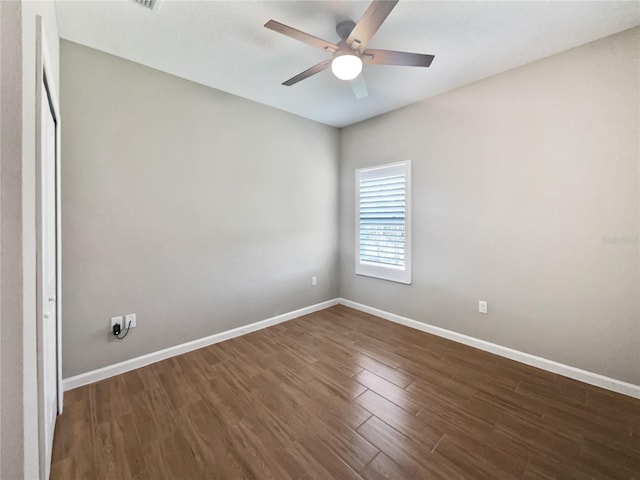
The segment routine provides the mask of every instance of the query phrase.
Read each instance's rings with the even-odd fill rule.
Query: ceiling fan
[[[339,79],[349,81],[356,97],[361,98],[369,95],[361,72],[363,63],[370,64],[429,67],[435,55],[420,54],[388,50],[366,49],[367,45],[395,6],[399,0],[374,0],[357,23],[349,20],[338,23],[335,30],[341,39],[337,44],[324,40],[271,19],[264,26],[277,32],[331,53],[332,57],[317,64],[285,81],[282,85],[291,86],[330,67],[335,76]]]

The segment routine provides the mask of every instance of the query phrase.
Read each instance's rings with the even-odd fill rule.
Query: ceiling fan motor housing
[[[353,55],[358,57],[361,58],[362,56],[361,52],[357,50],[352,49],[346,42],[342,41],[341,41],[337,44],[339,48],[335,53],[334,51],[333,57],[334,59],[339,56],[346,55]]]
[[[336,25],[336,32],[343,42],[348,38],[356,24],[353,20],[346,20],[341,22]]]

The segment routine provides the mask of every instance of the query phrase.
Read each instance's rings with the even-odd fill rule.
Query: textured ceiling
[[[57,0],[56,5],[60,37],[166,72],[320,122],[337,127],[345,126],[626,29],[640,24],[640,2],[591,1],[501,2],[400,1],[368,47],[435,54],[436,58],[430,68],[364,65],[364,73],[370,96],[359,100],[354,97],[348,84],[337,79],[328,70],[291,87],[281,86],[283,81],[326,58],[329,54],[262,27],[267,20],[274,19],[330,41],[338,41],[335,24],[344,19],[358,20],[370,2],[358,1],[180,1],[158,0],[152,12],[130,1],[73,1]]]

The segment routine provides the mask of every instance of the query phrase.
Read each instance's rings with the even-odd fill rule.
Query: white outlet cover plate
[[[132,328],[136,327],[136,314],[128,314],[127,316],[126,314],[124,321],[123,330],[127,328]],[[130,326],[129,322],[131,322]]]
[[[117,317],[112,317],[110,321],[110,327],[111,327],[110,331],[114,330],[113,329],[113,326],[118,323],[119,325],[120,323],[122,329],[123,321],[123,317],[121,316],[115,316]]]
[[[479,313],[487,314],[488,312],[488,303],[485,301],[479,301],[479,305],[478,310],[479,308]]]

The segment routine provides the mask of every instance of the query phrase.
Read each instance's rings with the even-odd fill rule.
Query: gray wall
[[[62,41],[63,193],[63,375],[67,377],[339,296],[445,328],[626,381],[640,384],[639,212],[639,28],[604,39],[347,128],[338,135],[335,130],[99,52]],[[408,286],[354,275],[354,168],[413,159],[414,285]],[[125,341],[116,342],[107,335],[109,316],[137,312],[138,326]],[[477,314],[477,300],[489,301],[489,315]],[[319,287],[310,287],[310,275],[319,275]],[[335,260],[339,258],[339,290]]]
[[[0,2],[0,160],[0,315],[2,327],[0,334],[0,428],[1,432],[0,457],[1,461],[0,478],[19,478],[22,473],[23,444],[9,439],[20,439],[23,433],[22,388],[22,315],[21,292],[22,279],[21,256],[21,200],[20,177],[22,159],[21,148],[21,6],[20,2]]]
[[[640,385],[639,246],[639,61],[640,29],[634,29],[548,58],[341,130],[340,296],[424,322]],[[412,158],[413,194],[413,284],[409,286],[354,275],[354,169]],[[489,315],[478,314],[478,300],[489,301]]]
[[[337,297],[338,165],[338,131],[331,128],[75,44],[61,41],[63,285],[63,376],[67,377]],[[115,341],[109,334],[109,317],[136,312],[138,325],[124,341]],[[318,275],[318,286],[311,287],[311,275]]]

